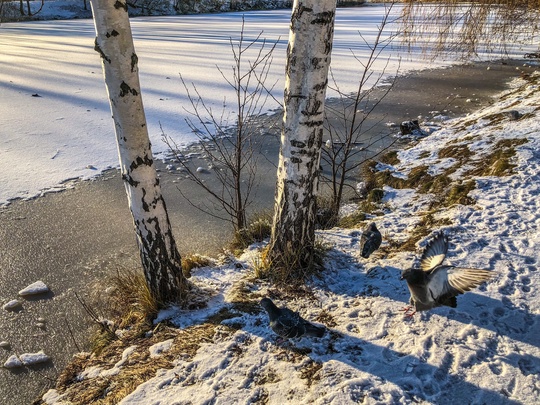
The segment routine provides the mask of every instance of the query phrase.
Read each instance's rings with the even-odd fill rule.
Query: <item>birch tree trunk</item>
[[[113,116],[122,176],[126,190],[130,209],[132,214],[143,268],[148,286],[153,294],[161,303],[180,302],[185,301],[188,284],[181,271],[181,258],[172,234],[171,226],[154,165],[143,106],[138,73],[138,60],[134,47],[128,15],[128,7],[124,0],[91,0],[93,15],[96,31],[95,49],[101,56],[105,82]]]
[[[325,98],[331,55],[336,5],[336,0],[295,0],[293,5],[287,54],[286,77],[284,96],[284,111],[274,217],[272,233],[267,258],[273,268],[288,268],[298,276],[313,268],[315,234],[316,196],[320,164]]]

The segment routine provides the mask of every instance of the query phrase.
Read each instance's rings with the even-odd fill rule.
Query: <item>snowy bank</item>
[[[400,180],[385,188],[385,196],[371,219],[383,233],[383,247],[368,259],[359,258],[359,239],[364,223],[349,229],[336,228],[319,232],[322,241],[330,246],[322,276],[312,281],[309,294],[285,293],[253,278],[258,251],[254,246],[239,259],[242,270],[232,263],[191,272],[194,284],[215,291],[210,307],[192,312],[188,319],[183,312],[171,310],[166,315],[173,324],[183,325],[177,329],[157,326],[152,336],[114,344],[105,357],[83,355],[66,376],[79,376],[68,389],[63,386],[48,392],[44,398],[46,404],[79,403],[105,397],[123,404],[203,404],[207,403],[330,404],[364,403],[391,404],[426,403],[503,404],[537,404],[540,390],[540,274],[537,267],[540,257],[540,116],[540,74],[515,81],[511,90],[498,96],[493,105],[461,119],[445,122],[443,128],[397,153],[398,161],[386,165]],[[405,283],[399,280],[400,271],[414,264],[417,252],[435,231],[445,231],[451,243],[446,260],[455,265],[489,269],[495,273],[495,278],[477,289],[458,297],[458,308],[442,307],[407,318],[400,311],[410,297]],[[272,296],[278,303],[300,312],[306,319],[327,325],[329,332],[322,338],[305,338],[280,345],[269,328],[267,317],[257,304],[263,296]],[[421,183],[414,189],[395,188],[420,169],[424,172]],[[508,110],[516,110],[522,115],[515,120]],[[434,194],[436,179],[445,184]],[[114,370],[114,375],[102,375],[104,370]],[[209,323],[200,321],[210,315]]]

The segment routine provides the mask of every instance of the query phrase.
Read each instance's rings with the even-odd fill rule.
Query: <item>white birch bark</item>
[[[125,0],[91,0],[96,33],[95,49],[101,56],[105,82],[113,116],[122,176],[126,190],[130,209],[133,217],[141,259],[146,280],[155,297],[164,302],[180,302],[186,297],[187,281],[181,272],[181,258],[176,245],[154,165],[148,133],[139,82],[137,56],[135,52],[126,4]]]
[[[323,117],[333,37],[336,0],[294,0],[287,53],[286,78],[284,97],[284,113],[278,174],[274,220],[268,258],[272,261],[283,264],[290,264],[302,268],[311,268],[313,259],[313,248],[315,240],[315,225],[316,205],[315,198],[318,186],[323,128]]]

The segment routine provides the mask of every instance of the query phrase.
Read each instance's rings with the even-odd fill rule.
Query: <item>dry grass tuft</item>
[[[511,175],[513,169],[517,166],[510,161],[516,154],[515,148],[528,142],[528,140],[524,138],[517,139],[507,139],[499,140],[493,148],[492,153],[475,162],[477,166],[466,174],[470,176],[504,176]]]
[[[330,328],[337,326],[337,321],[336,323],[335,319],[331,313],[326,310],[324,310],[319,313],[315,319],[315,321],[321,323]]]
[[[182,270],[185,277],[187,278],[191,277],[191,272],[194,268],[198,268],[207,267],[213,265],[214,263],[210,258],[196,254],[191,255],[187,255],[182,258]]]
[[[445,219],[436,220],[432,213],[428,213],[423,216],[419,223],[416,225],[408,239],[397,247],[398,251],[416,251],[416,245],[419,241],[427,236],[431,233],[431,229],[451,224],[451,220]]]
[[[394,166],[400,163],[400,161],[397,155],[398,155],[398,151],[397,150],[393,150],[386,153],[379,157],[379,161],[382,163]]]
[[[253,243],[260,242],[270,237],[272,224],[272,213],[269,211],[263,211],[254,215],[254,216],[248,226],[235,232],[233,239],[230,245],[231,251],[239,253]]]
[[[218,328],[217,323],[204,323],[206,324],[191,327],[181,330],[166,327],[161,325],[157,327],[151,337],[142,337],[134,335],[129,335],[113,342],[104,349],[101,356],[82,354],[76,356],[59,377],[56,388],[60,393],[65,395],[64,400],[74,405],[85,405],[89,404],[104,405],[115,405],[132,392],[142,383],[154,377],[158,369],[170,369],[174,367],[174,362],[177,358],[192,359],[202,343],[211,342]],[[136,350],[132,353],[116,375],[101,376],[94,378],[81,379],[81,372],[88,367],[98,367],[104,370],[110,369],[120,360],[125,349],[135,344]],[[161,357],[151,358],[149,350],[150,346],[168,339],[174,339],[170,350],[162,353]],[[225,329],[230,329],[229,334],[235,333],[233,329],[220,325],[220,334]]]
[[[331,247],[324,244],[321,240],[317,239],[311,248],[303,248],[299,251],[290,251],[282,254],[278,257],[270,258],[269,247],[263,250],[261,254],[261,266],[257,274],[263,279],[267,279],[277,286],[286,290],[290,289],[297,290],[303,286],[308,279],[317,275],[324,270],[324,260],[326,253]],[[304,249],[311,249],[310,263],[305,263],[306,255]]]
[[[354,213],[346,216],[340,219],[338,225],[339,227],[346,228],[357,228],[366,218],[366,214],[363,210],[359,210]]]
[[[311,387],[315,383],[321,379],[320,371],[324,365],[321,362],[317,362],[313,360],[309,359],[303,367],[299,370],[301,379],[305,379],[308,387]]]

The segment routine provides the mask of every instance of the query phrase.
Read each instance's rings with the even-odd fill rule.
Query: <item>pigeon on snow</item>
[[[440,306],[447,306],[455,308],[457,304],[456,296],[471,290],[490,278],[493,273],[488,270],[456,267],[442,264],[445,258],[448,248],[448,240],[444,234],[440,233],[426,245],[420,263],[420,269],[412,268],[403,271],[401,277],[406,281],[411,294],[410,305],[404,309],[407,316],[411,317],[417,312]]]
[[[271,329],[282,338],[295,338],[305,336],[322,337],[324,334],[326,329],[323,327],[314,325],[301,317],[298,313],[286,308],[279,308],[268,298],[263,298],[260,303],[268,314],[270,323],[269,324]]]
[[[376,227],[375,223],[370,223],[362,232],[360,244],[361,254],[362,258],[367,258],[376,250],[380,247],[382,240],[382,236],[380,232]]]

